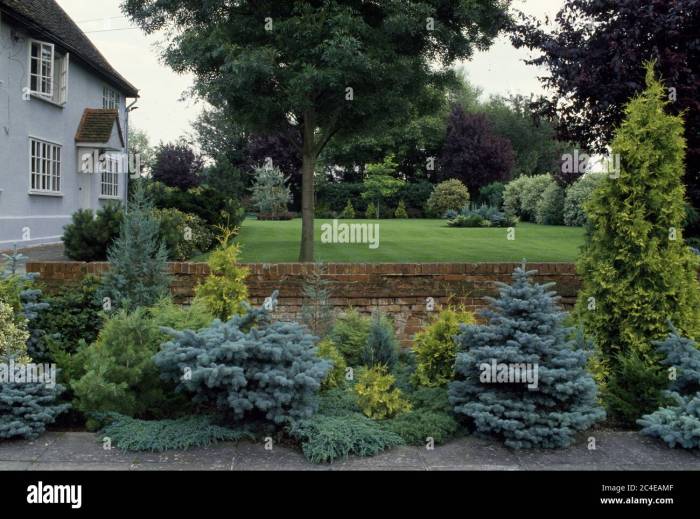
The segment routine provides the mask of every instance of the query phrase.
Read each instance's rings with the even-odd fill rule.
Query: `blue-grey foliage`
[[[46,425],[54,422],[57,416],[67,409],[69,404],[56,404],[56,398],[64,389],[60,386],[48,387],[44,384],[34,383],[16,382],[12,383],[0,383],[0,439],[35,439],[45,431]]]
[[[167,267],[167,249],[159,238],[160,226],[158,219],[153,215],[151,202],[146,195],[143,187],[140,183],[129,205],[126,215],[121,224],[119,236],[108,249],[109,271],[104,275],[102,286],[98,293],[99,299],[109,298],[112,307],[130,310],[135,308],[152,306],[169,293],[169,277]]]
[[[456,414],[464,419],[477,434],[494,436],[504,440],[506,445],[515,448],[555,448],[571,445],[577,432],[584,430],[604,417],[604,412],[596,403],[596,384],[585,368],[590,352],[582,341],[569,340],[572,331],[561,324],[565,314],[558,309],[556,292],[549,291],[553,283],[539,284],[530,281],[536,271],[526,271],[524,265],[515,269],[512,286],[499,282],[499,298],[490,298],[491,308],[481,313],[489,322],[483,325],[464,325],[457,339],[459,348],[455,365],[456,378],[449,386],[449,398]],[[488,371],[481,369],[493,362],[511,367],[524,364],[537,367],[537,388],[529,389],[527,383],[516,382],[511,378],[489,382],[484,375]]]
[[[695,342],[680,336],[674,328],[666,339],[654,343],[657,350],[666,357],[660,362],[669,368],[671,383],[665,394],[670,400],[669,405],[663,406],[653,413],[644,416],[636,422],[643,427],[641,431],[643,434],[661,439],[671,447],[696,448],[700,447],[700,352]]]
[[[272,321],[265,308],[252,309],[247,305],[246,312],[226,322],[216,321],[210,326],[198,331],[187,330],[183,331],[166,330],[173,337],[153,359],[164,379],[177,383],[178,390],[192,393],[197,403],[212,403],[232,413],[236,419],[250,418],[254,419],[263,418],[276,424],[286,423],[291,419],[298,419],[312,416],[317,406],[317,395],[322,382],[331,368],[331,363],[317,356],[316,339],[303,325],[292,322]],[[276,292],[270,303],[275,306]]]

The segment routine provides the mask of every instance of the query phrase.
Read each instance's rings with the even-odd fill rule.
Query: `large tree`
[[[392,0],[374,1],[352,0],[262,1],[124,0],[124,12],[149,34],[165,28],[170,36],[163,55],[164,61],[176,71],[193,73],[195,77],[194,92],[224,110],[250,132],[284,134],[295,128],[302,138],[298,146],[303,158],[302,173],[302,233],[300,261],[313,261],[314,174],[317,157],[334,136],[355,135],[367,130],[402,124],[414,108],[430,109],[426,94],[433,88],[441,88],[455,77],[443,67],[459,59],[469,58],[475,48],[486,49],[507,20],[507,0]]]
[[[685,179],[689,195],[695,206],[700,206],[700,80],[700,0],[568,0],[558,13],[553,28],[523,14],[513,26],[512,41],[517,48],[525,47],[539,52],[527,63],[546,68],[549,74],[541,79],[552,94],[538,103],[539,112],[551,116],[558,115],[560,137],[568,141],[580,143],[593,151],[603,152],[611,141],[615,129],[623,121],[625,103],[645,88],[643,62],[654,59],[659,73],[669,87],[670,109],[675,115],[684,112],[686,124],[687,156]]]
[[[480,188],[492,182],[509,180],[514,161],[514,154],[512,146],[509,140],[495,134],[491,124],[486,115],[482,113],[465,113],[461,106],[455,106],[449,118],[446,136],[439,161],[441,177],[445,179],[455,178],[461,180],[467,187],[472,195],[478,193]]]

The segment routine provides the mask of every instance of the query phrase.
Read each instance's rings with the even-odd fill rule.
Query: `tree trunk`
[[[299,258],[300,262],[314,262],[314,215],[315,217],[314,198],[315,193],[314,186],[314,176],[316,157],[314,146],[314,132],[313,121],[311,117],[305,117],[304,122],[302,177],[302,233]]]

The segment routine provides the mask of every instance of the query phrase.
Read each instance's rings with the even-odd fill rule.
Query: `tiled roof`
[[[121,139],[121,127],[119,121],[117,110],[109,109],[85,109],[78,128],[75,138],[76,142],[89,143],[107,143],[110,139],[114,125],[117,124],[118,132]]]
[[[114,69],[78,26],[58,4],[55,0],[0,0],[0,9],[16,20],[52,40],[80,59],[94,69],[122,91],[128,97],[138,97],[138,90]]]

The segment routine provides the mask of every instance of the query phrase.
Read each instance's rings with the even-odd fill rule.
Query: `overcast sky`
[[[146,131],[152,143],[174,140],[190,131],[190,126],[202,107],[190,99],[182,101],[182,95],[192,83],[192,78],[186,75],[178,75],[159,62],[159,54],[156,47],[159,40],[158,36],[147,37],[139,30],[130,25],[119,10],[120,0],[57,0],[64,10],[71,16],[116,69],[140,90],[139,109],[132,113],[131,125]],[[501,36],[487,52],[477,53],[471,61],[465,64],[471,82],[482,88],[485,95],[496,94],[519,94],[542,93],[537,77],[543,73],[521,61],[528,56],[528,51],[518,51],[511,46],[507,39]],[[513,7],[542,18],[547,15],[552,19],[565,0],[513,0]]]

